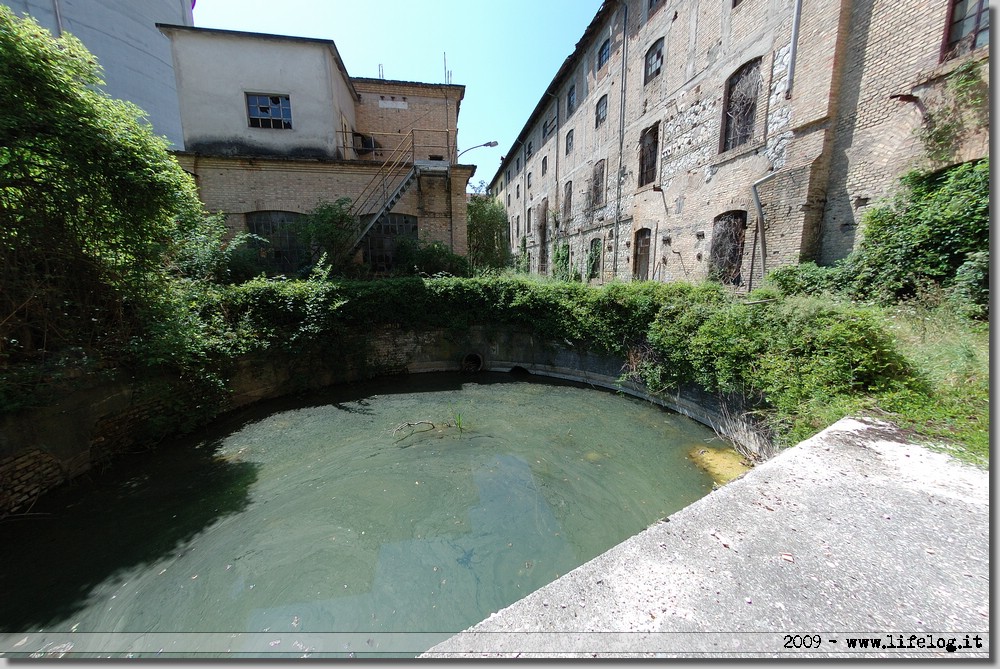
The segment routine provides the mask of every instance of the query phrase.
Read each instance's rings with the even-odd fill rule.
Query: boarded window
[[[592,204],[594,207],[603,205],[605,201],[606,183],[605,159],[601,159],[594,165],[591,198]]]
[[[742,283],[741,269],[742,269],[745,234],[747,224],[747,212],[740,210],[732,210],[719,215],[714,221],[710,251],[709,274],[710,279],[726,284],[738,285]]]
[[[259,264],[268,275],[283,274],[295,274],[309,262],[309,253],[305,244],[300,241],[296,233],[296,223],[302,215],[296,212],[268,210],[245,213],[247,231],[263,239],[251,242],[251,246],[256,249]]]
[[[648,227],[636,231],[635,236],[633,254],[633,278],[636,280],[649,280],[650,245],[651,239],[651,231]]]
[[[758,58],[745,64],[727,80],[724,103],[722,142],[722,151],[728,151],[749,142],[753,137],[755,127],[757,104],[762,82],[760,68],[762,59]]]
[[[639,187],[656,181],[657,173],[658,137],[658,123],[642,131],[640,142]]]

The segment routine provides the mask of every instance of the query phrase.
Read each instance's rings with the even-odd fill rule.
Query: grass
[[[915,366],[926,385],[926,392],[893,395],[880,399],[871,415],[880,413],[900,427],[915,432],[914,440],[936,449],[945,451],[964,461],[984,467],[989,464],[989,392],[990,386],[989,351],[989,324],[984,322],[973,322],[955,315],[945,304],[927,306],[917,303],[884,309],[887,329],[895,335],[900,350]]]

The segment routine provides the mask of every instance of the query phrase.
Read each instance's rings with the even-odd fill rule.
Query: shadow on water
[[[0,631],[9,632],[29,631],[64,620],[85,606],[93,588],[117,573],[183,553],[185,543],[219,519],[244,510],[249,502],[249,490],[257,476],[257,464],[225,462],[213,456],[219,441],[187,441],[153,451],[122,456],[106,473],[87,475],[46,495],[25,515],[8,517],[0,523]]]

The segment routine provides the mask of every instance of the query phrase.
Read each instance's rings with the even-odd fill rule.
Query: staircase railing
[[[355,200],[350,212],[358,217],[379,211],[389,199],[402,178],[409,170],[414,160],[414,138],[412,131],[402,137],[401,141],[386,160],[381,165],[375,175],[358,196]]]

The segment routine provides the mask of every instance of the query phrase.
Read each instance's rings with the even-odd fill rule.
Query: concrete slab
[[[420,657],[441,658],[565,657],[822,658],[989,658],[989,473],[911,443],[890,424],[845,418],[807,441],[785,451],[732,482],[460,634],[432,647]],[[861,647],[861,639],[878,639],[879,648]]]

